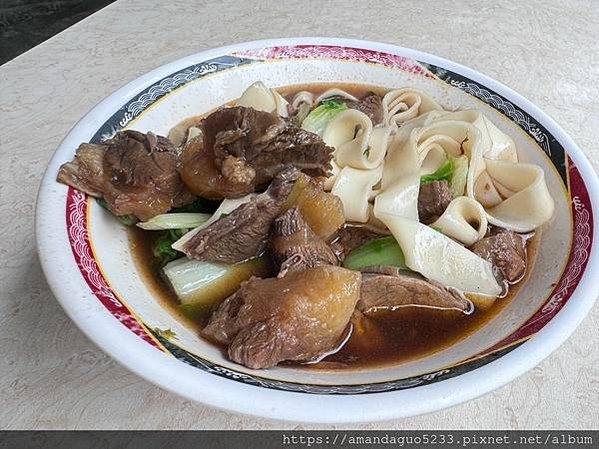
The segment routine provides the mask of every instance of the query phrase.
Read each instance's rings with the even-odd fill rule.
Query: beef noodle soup
[[[170,311],[223,351],[233,361],[255,369],[291,364],[330,369],[358,368],[407,361],[442,350],[473,333],[505,308],[530,273],[541,237],[539,228],[551,218],[554,206],[540,167],[520,162],[514,141],[477,110],[448,111],[423,92],[408,87],[388,90],[364,85],[327,84],[294,86],[273,90],[258,81],[247,88],[240,98],[208,114],[187,118],[164,136],[123,130],[101,144],[81,144],[73,161],[62,165],[57,179],[97,198],[102,205],[128,226],[132,251],[145,282]]]

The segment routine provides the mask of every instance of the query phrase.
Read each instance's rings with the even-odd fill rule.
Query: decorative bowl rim
[[[411,416],[437,410],[472,399],[502,386],[535,366],[566,340],[584,318],[595,301],[591,278],[599,269],[599,255],[591,245],[586,267],[569,300],[535,336],[496,360],[458,376],[413,388],[362,395],[355,394],[341,395],[309,394],[263,388],[238,382],[195,369],[152,347],[117,321],[102,307],[83,313],[74,294],[63,286],[61,278],[81,273],[77,264],[56,240],[46,237],[46,222],[49,217],[56,216],[59,206],[53,199],[57,193],[55,181],[56,171],[61,162],[58,157],[68,149],[73,150],[81,141],[77,135],[97,131],[107,118],[121,105],[124,98],[130,98],[180,69],[220,56],[278,47],[326,46],[369,50],[391,55],[397,55],[450,70],[476,81],[505,97],[535,118],[567,149],[567,154],[579,172],[590,201],[589,208],[596,211],[599,198],[599,183],[592,167],[578,146],[547,114],[508,87],[472,69],[430,54],[390,44],[339,38],[310,37],[258,40],[202,51],[161,66],[130,82],[103,100],[93,108],[72,128],[55,153],[47,168],[40,186],[36,208],[36,237],[41,264],[51,289],[67,313],[80,329],[103,350],[127,368],[149,381],[177,394],[218,408],[276,419],[322,423],[371,421]],[[596,213],[591,218],[591,244],[599,221]],[[68,240],[66,227],[60,233],[64,241]]]

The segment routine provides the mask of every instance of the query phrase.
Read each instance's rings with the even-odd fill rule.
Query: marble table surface
[[[135,376],[99,350],[69,320],[47,287],[36,256],[33,223],[36,192],[46,164],[64,135],[85,112],[117,88],[153,68],[190,53],[217,46],[256,39],[292,36],[338,36],[388,42],[429,52],[473,67],[517,90],[550,114],[578,143],[594,165],[599,168],[599,22],[599,3],[595,0],[582,1],[474,2],[462,0],[443,1],[262,1],[120,0],[0,67],[0,342],[2,354],[0,365],[0,429],[208,429],[343,428],[347,426],[317,426],[294,422],[279,422],[227,413],[179,398]],[[599,306],[595,307],[571,338],[540,365],[503,388],[478,399],[437,413],[407,419],[351,426],[365,429],[552,428],[599,428]]]

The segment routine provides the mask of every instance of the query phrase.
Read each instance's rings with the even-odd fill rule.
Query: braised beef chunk
[[[231,360],[254,369],[273,367],[283,361],[309,361],[317,359],[336,349],[342,341],[359,296],[360,286],[360,273],[339,267],[321,266],[304,271],[289,272],[285,277],[264,279],[253,278],[243,284],[235,294],[225,300],[213,315],[202,333],[209,338],[228,345],[228,354]]]
[[[104,190],[105,180],[103,169],[103,163],[105,151],[105,145],[83,143],[78,148],[74,160],[63,164],[58,172],[57,181],[75,188],[78,190],[94,197],[101,198]]]
[[[194,138],[186,143],[182,152],[178,168],[181,178],[188,189],[195,194],[200,197],[212,200],[220,200],[224,198],[238,198],[254,191],[254,182],[247,183],[248,176],[253,179],[252,167],[242,166],[250,172],[244,176],[239,176],[239,173],[232,175],[228,171],[229,177],[225,177],[215,163],[212,151],[204,146],[203,138]],[[225,170],[230,170],[230,166],[225,168]],[[236,161],[230,161],[229,164]]]
[[[150,133],[144,134],[137,131],[130,130],[117,133],[113,138],[97,145],[83,143],[78,149],[74,161],[62,165],[57,180],[96,197],[103,197],[106,201],[108,208],[117,215],[133,215],[143,221],[159,214],[165,213],[173,207],[191,202],[194,198],[184,187],[176,170],[177,154],[175,147],[167,138]]]
[[[228,215],[223,217],[197,232],[192,238],[185,243],[183,250],[189,257],[199,260],[226,263],[236,263],[257,256],[265,250],[273,220],[280,214],[293,187],[294,183],[301,174],[296,169],[292,168],[283,171],[275,177],[266,191],[240,206]]]
[[[474,253],[487,260],[493,264],[501,273],[504,278],[510,282],[516,282],[524,276],[526,269],[526,242],[523,236],[512,231],[502,230],[496,234],[485,238],[475,243],[471,248]]]
[[[440,216],[441,216],[449,204],[453,199],[449,186],[449,183],[445,180],[440,181],[434,181],[421,184],[418,199],[418,212],[420,221],[425,224],[429,224],[436,220]]]
[[[204,120],[202,125],[204,133],[204,146],[212,150],[216,165],[220,168],[226,159],[235,158],[248,165],[258,154],[262,149],[259,144],[270,141],[285,128],[285,122],[277,115],[244,107],[234,107],[232,108],[222,108],[207,116]],[[254,177],[248,183],[255,182],[255,170]]]
[[[285,129],[269,141],[264,142],[261,150],[251,162],[256,171],[256,179],[258,185],[268,181],[285,166],[291,165],[298,168],[311,177],[328,177],[332,169],[331,162],[334,149],[326,145],[318,135],[287,124]]]
[[[371,120],[373,125],[375,126],[382,123],[384,119],[384,114],[382,102],[382,98],[377,94],[370,92],[357,102],[353,101],[346,101],[346,103],[349,108],[359,110],[368,116]]]
[[[275,219],[273,223],[270,244],[270,253],[277,267],[280,267],[279,276],[283,276],[292,271],[301,271],[321,265],[337,265],[337,258],[331,249],[308,225],[297,207],[293,207]]]
[[[355,249],[371,240],[382,237],[382,235],[363,226],[354,226],[346,225],[338,231],[331,244],[331,248],[341,262],[342,262],[349,253]]]
[[[329,242],[336,231],[345,223],[345,219],[343,211],[343,205],[339,197],[323,190],[322,178],[317,179],[301,174],[296,182],[293,190],[290,196],[290,204],[297,206],[305,220],[316,235]]]
[[[376,310],[385,309],[392,310],[399,307],[417,306],[456,310],[469,314],[473,305],[455,289],[447,288],[433,283],[412,272],[401,271],[396,267],[370,267],[367,272],[363,272],[360,296],[356,309],[366,314]]]
[[[328,176],[330,171],[333,148],[327,146],[319,136],[292,125],[277,115],[245,107],[221,108],[206,117],[202,122],[203,140],[201,146],[196,141],[195,156],[183,161],[180,169],[184,181],[190,190],[198,195],[214,199],[237,197],[253,192],[257,187],[270,181],[279,171],[288,166],[293,166],[313,177]],[[205,167],[207,159],[213,162]]]

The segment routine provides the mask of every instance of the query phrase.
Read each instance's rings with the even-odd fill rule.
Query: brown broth
[[[347,343],[337,352],[314,364],[302,365],[314,369],[348,369],[367,368],[401,363],[425,357],[447,348],[465,339],[496,317],[512,300],[527,279],[533,266],[541,234],[537,233],[527,244],[528,265],[524,279],[511,287],[506,297],[495,300],[491,306],[485,310],[478,308],[470,315],[449,311],[441,311],[415,307],[375,313],[366,318],[359,330],[356,325]],[[192,321],[179,310],[177,297],[160,274],[160,267],[155,263],[151,248],[156,234],[133,227],[128,231],[134,260],[144,282],[169,312],[188,327],[200,332],[208,318]]]
[[[301,365],[313,369],[361,369],[401,363],[425,357],[447,348],[463,340],[491,321],[510,303],[529,276],[533,266],[541,236],[539,232],[527,242],[527,270],[523,280],[511,287],[506,297],[496,300],[485,310],[478,308],[470,315],[449,311],[441,311],[422,308],[404,308],[393,311],[385,311],[372,314],[362,320],[359,326],[355,325],[349,339],[339,351],[314,364]],[[160,268],[156,263],[152,253],[152,244],[158,233],[145,231],[132,226],[129,232],[130,243],[135,263],[145,283],[164,306],[177,319],[199,333],[207,321],[208,317],[195,321],[191,320],[179,310],[177,297],[162,277]],[[277,89],[289,102],[295,93],[302,90],[307,90],[317,95],[333,87],[338,87],[359,98],[368,92],[383,94],[389,89],[366,85],[335,83],[296,85]]]

